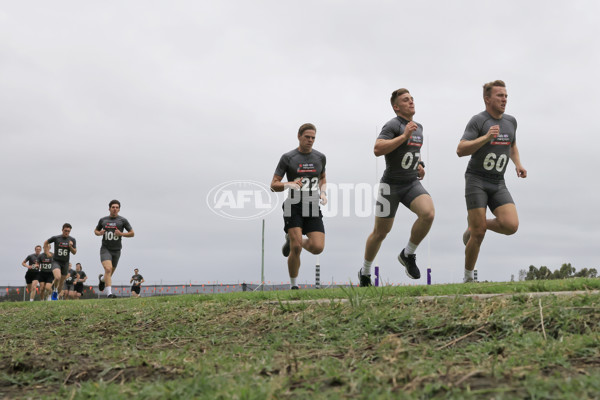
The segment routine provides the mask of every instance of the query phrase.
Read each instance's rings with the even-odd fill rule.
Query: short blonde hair
[[[483,97],[487,97],[491,96],[492,88],[495,87],[506,87],[504,81],[500,80],[495,80],[495,81],[487,83],[483,85]]]

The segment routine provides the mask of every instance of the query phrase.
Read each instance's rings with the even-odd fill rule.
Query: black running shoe
[[[100,274],[99,277],[99,283],[98,287],[99,291],[104,291],[105,287],[105,282],[101,280],[101,279],[103,275],[104,274]]]
[[[419,279],[421,275],[419,270],[416,264],[416,255],[412,254],[407,256],[405,255],[404,248],[400,254],[399,253],[398,259],[401,264],[405,267],[406,274],[412,279]]]
[[[371,279],[371,275],[363,275],[362,272],[362,268],[358,270],[359,287],[367,287],[372,286]]]
[[[297,286],[293,286],[292,285],[291,290],[299,290],[299,287]]]
[[[107,298],[117,298],[117,296],[116,295],[111,293],[111,294],[108,295]]]
[[[282,247],[282,253],[284,257],[288,257],[290,253],[290,243],[289,236],[287,233],[285,236],[285,242],[283,246]]]

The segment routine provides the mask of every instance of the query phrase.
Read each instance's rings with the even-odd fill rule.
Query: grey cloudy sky
[[[600,202],[597,149],[599,142],[595,116],[600,108],[598,72],[600,68],[600,4],[595,1],[341,1],[52,1],[0,2],[0,199],[4,214],[0,234],[1,284],[22,284],[24,271],[20,264],[36,245],[59,233],[63,222],[71,222],[79,251],[73,258],[93,277],[102,271],[99,258],[100,239],[92,234],[98,219],[108,213],[108,202],[115,197],[122,202],[121,214],[130,220],[137,236],[124,240],[124,250],[114,280],[125,284],[137,266],[148,282],[257,282],[260,278],[261,220],[238,221],[221,218],[207,207],[206,197],[212,187],[231,180],[251,180],[269,184],[280,155],[297,146],[297,127],[311,121],[319,128],[315,148],[326,154],[329,183],[376,183],[384,168],[383,159],[375,160],[372,150],[378,128],[394,116],[388,101],[391,91],[407,86],[415,98],[418,122],[424,124],[426,184],[437,208],[431,234],[416,252],[421,269],[431,266],[435,283],[459,282],[462,277],[464,248],[460,239],[466,223],[463,175],[468,159],[456,157],[455,150],[469,117],[483,110],[481,84],[496,79],[506,80],[509,97],[507,112],[519,120],[517,135],[522,162],[530,175],[524,180],[516,178],[512,162],[507,171],[507,184],[516,202],[522,224],[517,234],[509,237],[488,233],[478,263],[481,278],[503,282],[531,264],[555,269],[569,261],[576,269],[599,267],[600,218],[595,208]],[[362,262],[365,240],[372,228],[373,216],[326,217],[326,249],[320,257],[323,281],[353,282]],[[384,280],[396,284],[411,283],[395,258],[407,241],[413,214],[400,208],[394,227],[378,256]],[[281,212],[277,210],[266,217],[265,258],[266,281],[288,281],[286,262],[280,253],[283,236]],[[313,282],[315,256],[303,253],[300,282]]]

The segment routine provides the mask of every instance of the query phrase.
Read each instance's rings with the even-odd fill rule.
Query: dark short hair
[[[139,271],[139,269],[138,268],[134,268],[134,271]]]
[[[301,136],[305,130],[314,130],[316,133],[316,128],[314,124],[310,123],[306,123],[302,125],[301,125],[298,131],[298,136]]]
[[[111,200],[109,204],[109,207],[110,209],[113,204],[118,204],[120,209],[121,205],[121,204],[118,200],[114,199],[115,200]]]
[[[483,85],[483,97],[487,97],[491,96],[492,88],[495,87],[506,87],[505,83],[501,80],[496,80],[492,82],[489,82]]]
[[[36,250],[38,247],[41,248],[43,247],[40,245],[36,245],[35,248]]]
[[[62,229],[67,228],[71,228],[72,230],[72,227],[70,223],[64,223],[62,227]]]
[[[81,263],[76,263],[76,266],[81,266]]]
[[[392,107],[394,106],[396,98],[406,93],[409,93],[408,89],[404,88],[399,88],[401,89],[398,89],[393,92],[392,93],[390,100]]]

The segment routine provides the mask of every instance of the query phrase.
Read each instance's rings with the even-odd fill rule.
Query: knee
[[[388,233],[389,232],[378,230],[374,230],[371,235],[371,236],[374,240],[378,242],[382,242],[386,237]]]
[[[311,253],[315,255],[321,254],[323,252],[324,248],[324,244],[319,244],[317,245],[313,245],[311,248]]]
[[[424,212],[419,215],[419,218],[426,222],[430,224],[432,224],[435,217],[435,211],[432,207],[432,209]]]
[[[291,241],[290,244],[290,253],[295,255],[299,255],[300,254],[302,250],[302,246],[301,242]]]
[[[511,235],[516,233],[518,229],[519,225],[518,221],[514,221],[505,225],[505,231],[507,235]]]
[[[471,228],[470,233],[471,239],[475,241],[480,244],[481,244],[485,236],[486,230],[485,228]]]

